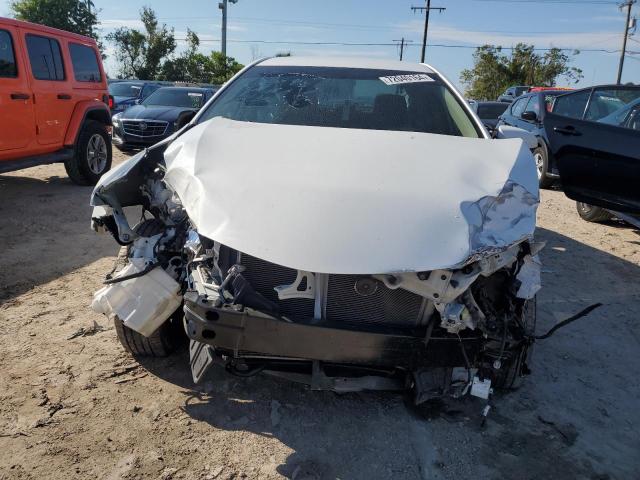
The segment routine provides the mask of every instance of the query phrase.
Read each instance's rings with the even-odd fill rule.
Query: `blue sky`
[[[580,85],[615,82],[619,53],[589,52],[583,50],[598,49],[613,51],[620,50],[624,16],[613,0],[585,0],[582,4],[548,3],[561,0],[528,0],[520,4],[515,0],[432,0],[432,6],[442,6],[448,9],[442,13],[432,12],[429,33],[429,43],[435,44],[427,49],[427,62],[431,63],[457,84],[461,70],[472,65],[473,48],[453,48],[436,45],[472,46],[489,43],[510,47],[520,41],[531,43],[540,48],[557,47],[583,49],[573,63],[584,70],[584,78]],[[424,5],[423,0],[240,0],[229,7],[228,54],[245,64],[255,58],[290,50],[293,55],[341,55],[397,58],[398,50],[395,46],[379,45],[294,45],[250,42],[255,40],[303,42],[388,43],[403,37],[414,42],[405,52],[405,61],[419,61],[423,22],[423,15],[411,13],[410,5]],[[102,33],[106,34],[119,26],[139,27],[138,13],[143,5],[149,5],[156,11],[160,21],[175,28],[177,38],[183,38],[188,27],[198,33],[202,41],[201,51],[219,49],[221,15],[216,0],[93,0],[99,9]],[[623,81],[640,82],[640,54],[626,60]],[[629,50],[640,52],[640,30],[629,43]],[[10,15],[9,0],[0,0],[0,15]],[[112,54],[106,63],[108,71],[115,75],[116,66]],[[640,12],[640,5],[636,5],[634,14]]]

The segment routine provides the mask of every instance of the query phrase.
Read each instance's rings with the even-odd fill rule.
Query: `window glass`
[[[524,110],[525,111],[530,111],[535,112],[539,119],[540,115],[540,106],[539,97],[538,95],[534,95],[532,96],[531,96],[529,101]]]
[[[27,47],[32,73],[35,79],[42,80],[64,80],[65,78],[61,53],[60,46],[56,40],[46,37],[29,34],[26,37]]]
[[[0,30],[0,77],[17,77],[17,69],[11,35],[5,30]]]
[[[132,98],[137,98],[141,91],[142,85],[138,83],[124,82],[118,82],[109,84],[109,93],[114,96],[118,96]]]
[[[154,92],[161,87],[161,85],[153,84],[148,84],[143,87],[141,94],[141,97],[144,98],[148,97],[150,94]]]
[[[553,107],[553,113],[572,118],[580,119],[584,116],[585,109],[591,93],[591,89],[574,93],[558,96],[555,100]]]
[[[101,82],[101,74],[95,50],[90,47],[73,43],[69,43],[69,49],[72,62],[75,80],[81,82]]]
[[[630,102],[609,115],[597,120],[599,122],[640,131],[640,98],[637,99]],[[637,91],[640,95],[640,90]]]
[[[250,69],[229,85],[200,118],[200,122],[219,117],[248,122],[345,128],[422,132],[478,138],[479,134],[471,118],[454,95],[436,75],[404,71],[329,67],[288,66],[284,67],[258,66]],[[411,78],[420,75],[420,79]]]
[[[514,103],[511,109],[511,114],[516,117],[520,117],[528,101],[528,98],[521,98]]]
[[[630,113],[626,107],[640,98],[640,89],[616,88],[618,89],[595,89],[585,116],[585,120],[591,120],[598,121],[606,117],[609,118],[612,116],[619,115],[623,112]]]
[[[177,88],[165,87],[157,90],[142,102],[143,105],[152,106],[172,106],[188,108],[200,108],[204,102],[204,91],[198,90],[192,90],[185,88]]]

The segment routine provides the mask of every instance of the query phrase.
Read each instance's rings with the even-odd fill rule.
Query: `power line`
[[[234,43],[250,43],[273,44],[300,45],[317,45],[340,46],[397,46],[397,43],[381,42],[349,42],[327,41],[282,41],[260,40],[249,40],[231,39],[227,42]],[[549,51],[553,50],[568,51],[592,52],[609,53],[619,53],[621,50],[593,49],[584,49],[572,47],[570,48],[551,47],[549,48],[534,48],[533,51]],[[449,48],[472,49],[480,48],[485,45],[463,45],[441,44],[429,43],[428,47]],[[219,42],[221,39],[200,39],[201,42]],[[503,50],[513,50],[517,47],[499,47]],[[186,38],[176,38],[176,40],[182,41],[186,41]],[[413,45],[406,43],[405,48]]]

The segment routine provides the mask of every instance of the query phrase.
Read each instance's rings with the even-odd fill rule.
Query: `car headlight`
[[[112,121],[113,125],[117,125],[116,126],[120,124],[120,118],[121,114],[119,113],[112,116]]]

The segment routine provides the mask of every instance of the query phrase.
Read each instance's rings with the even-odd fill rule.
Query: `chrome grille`
[[[167,131],[168,122],[164,121],[150,120],[123,120],[122,123],[123,130],[125,134],[131,135],[144,138],[151,137],[161,136]]]
[[[364,277],[356,275],[330,275],[328,282],[326,310],[326,318],[331,321],[353,325],[388,325],[409,327],[415,326],[419,323],[423,307],[423,298],[413,293],[400,289],[393,290],[388,288],[381,282],[377,282],[377,288],[373,294],[366,296],[359,295],[354,288],[357,280]]]

